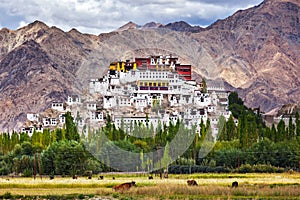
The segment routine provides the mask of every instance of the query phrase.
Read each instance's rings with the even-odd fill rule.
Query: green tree
[[[250,114],[247,114],[246,121],[247,119],[247,129],[248,141],[247,145],[248,147],[257,142],[258,142],[258,132],[256,120],[254,115]]]
[[[46,147],[50,145],[51,143],[51,134],[49,129],[44,129],[42,135],[42,143],[43,147]]]
[[[216,165],[219,166],[223,166],[231,168],[237,168],[239,163],[238,162],[241,157],[240,155],[242,154],[241,150],[236,148],[230,147],[229,149],[225,148],[215,151],[215,155]]]
[[[243,105],[244,105],[244,103],[241,98],[238,97],[238,93],[236,92],[231,92],[228,97],[229,105],[229,106],[234,104]]]
[[[297,111],[295,115],[296,130],[296,135],[299,136],[300,136],[300,123],[299,114]]]
[[[164,148],[164,151],[162,159],[162,166],[164,169],[168,169],[168,165],[172,162],[172,160],[170,156],[169,149],[169,143],[167,142]]]
[[[276,142],[277,138],[277,131],[274,124],[272,124],[271,132],[270,137],[271,141],[272,141]]]
[[[227,122],[226,123],[226,129],[228,137],[229,142],[231,140],[238,139],[238,137],[236,127],[233,116],[234,115],[230,115],[230,116]]]
[[[78,173],[82,174],[84,170],[84,166],[87,159],[86,150],[85,152],[84,148],[81,143],[76,142],[78,141],[70,140],[66,140],[62,141],[56,142],[50,145],[42,154],[42,161],[44,172],[49,174],[55,171],[56,174],[61,174],[70,175],[74,172],[78,172]]]
[[[76,123],[75,125],[74,120],[70,112],[67,112],[65,115],[66,122],[65,125],[65,136],[67,140],[72,140],[79,141],[80,139],[80,138],[77,128]]]
[[[241,148],[244,148],[248,147],[248,130],[246,121],[245,116],[246,115],[241,115],[238,120],[238,127],[237,129],[239,137],[240,145]]]
[[[275,142],[279,142],[284,140],[286,137],[285,138],[286,134],[286,129],[285,124],[283,120],[284,119],[281,119],[277,126],[277,133],[275,138]]]
[[[205,79],[203,76],[202,81],[202,87],[203,85],[201,92],[203,93],[207,93],[207,84]]]
[[[25,155],[32,156],[34,152],[33,153],[33,148],[31,143],[29,142],[23,142],[21,145],[22,151],[22,155]]]
[[[13,131],[11,137],[11,145],[13,149],[15,145],[20,143],[19,136],[19,134],[17,132]]]
[[[226,120],[224,116],[222,114],[219,118],[218,123],[218,134],[217,136],[218,140],[223,141],[221,140],[225,141],[229,141],[230,139],[228,133],[228,131],[226,125]]]
[[[292,116],[289,117],[288,132],[287,130],[288,134],[287,139],[291,139],[295,137],[295,128],[296,128],[294,124],[293,123]]]

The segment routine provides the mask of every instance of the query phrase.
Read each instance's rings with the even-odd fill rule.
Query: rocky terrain
[[[195,27],[183,22],[176,22],[165,25],[153,22],[141,26],[131,22],[110,33],[103,33],[97,35],[82,34],[75,29],[65,32],[55,27],[49,27],[45,24],[37,21],[17,30],[9,30],[4,28],[0,30],[0,129],[3,131],[7,130],[18,129],[25,119],[28,112],[39,112],[49,107],[51,102],[64,100],[68,94],[77,93],[87,93],[87,83],[90,78],[97,78],[105,72],[110,62],[122,59],[132,59],[137,56],[147,56],[151,54],[170,54],[178,56],[182,63],[189,63],[193,65],[194,78],[198,79],[202,76],[212,80],[222,78],[226,86],[238,91],[249,107],[260,107],[263,111],[268,112],[289,103],[299,103],[300,95],[300,25],[299,21],[300,13],[300,2],[296,0],[265,0],[261,5],[245,10],[239,11],[225,19],[217,21],[207,28]]]

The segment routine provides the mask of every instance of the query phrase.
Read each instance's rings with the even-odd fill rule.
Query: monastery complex
[[[57,127],[63,127],[65,121],[64,114],[69,111],[72,115],[80,130],[85,131],[89,128],[95,129],[104,126],[108,115],[116,128],[120,128],[129,134],[137,124],[143,124],[155,128],[160,124],[164,124],[168,126],[171,123],[175,124],[178,120],[182,122],[190,129],[194,125],[198,131],[201,120],[205,123],[209,118],[213,132],[217,132],[217,126],[219,118],[222,114],[227,120],[231,114],[228,108],[228,98],[229,92],[224,89],[224,87],[203,81],[199,83],[192,79],[192,69],[191,65],[184,65],[180,63],[178,58],[171,55],[167,56],[151,56],[144,58],[137,58],[133,61],[128,60],[124,61],[112,62],[107,72],[103,77],[95,79],[91,79],[89,83],[89,95],[85,96],[77,95],[69,95],[65,102],[53,102],[50,108],[42,113],[31,113],[27,114],[27,121],[24,125],[21,131],[26,132],[30,135],[35,131],[42,131],[46,128],[53,129]]]

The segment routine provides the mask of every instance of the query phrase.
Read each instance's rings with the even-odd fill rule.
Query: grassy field
[[[0,178],[0,199],[5,197],[9,198],[28,199],[32,199],[38,197],[46,199],[108,199],[201,199],[259,199],[263,198],[270,199],[299,199],[300,193],[300,173],[289,174],[284,173],[282,174],[203,174],[181,175],[169,175],[168,179],[161,179],[155,175],[153,180],[149,180],[148,176],[115,174],[105,175],[103,180],[98,180],[96,176],[90,180],[85,177],[80,177],[74,181],[72,178],[60,178],[56,177],[53,181],[46,177],[42,179],[24,178],[9,178],[9,180],[5,177]],[[112,187],[119,184],[132,181],[133,179],[136,183],[137,187],[132,188],[128,191],[120,192],[113,191]],[[186,181],[189,179],[197,180],[198,186],[187,186]],[[239,187],[235,188],[231,188],[231,183],[238,180]]]

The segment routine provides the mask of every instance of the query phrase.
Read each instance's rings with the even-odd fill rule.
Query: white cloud
[[[28,23],[24,21],[20,21],[19,24],[18,28],[24,27],[24,26],[28,25]]]
[[[42,21],[51,26],[54,25],[66,31],[76,27],[79,31],[97,34],[114,30],[129,21],[133,21],[139,24],[144,24],[151,21],[166,23],[183,20],[193,24],[204,25],[211,23],[220,18],[225,18],[237,10],[246,8],[250,6],[256,5],[263,0],[230,0],[226,1],[222,0],[143,0],[136,1],[128,0],[25,0],[0,0],[1,10],[7,10],[7,16],[18,16],[17,19],[13,18],[12,20],[20,20],[13,23],[22,26],[37,20]],[[10,23],[7,21],[5,25]]]

